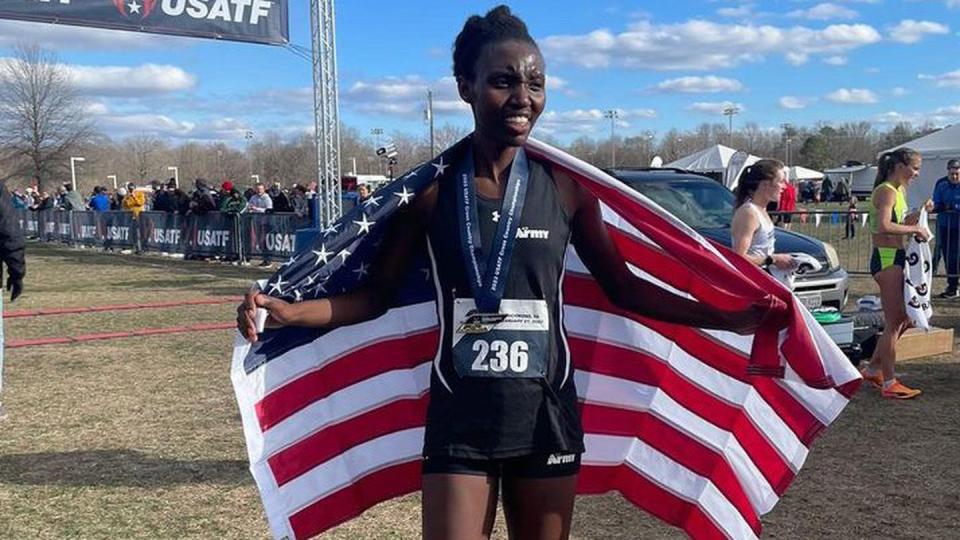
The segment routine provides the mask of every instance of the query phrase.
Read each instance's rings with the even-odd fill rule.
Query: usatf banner
[[[252,257],[264,257],[287,258],[293,255],[295,250],[295,239],[297,229],[309,226],[309,221],[294,214],[281,213],[277,214],[264,214],[245,214],[243,218],[247,235],[244,253]]]
[[[142,242],[142,249],[149,251],[154,251],[172,253],[183,253],[183,223],[185,219],[180,214],[161,212],[142,212],[139,217]]]
[[[210,212],[202,215],[191,215],[187,217],[186,237],[184,239],[184,251],[187,256],[219,256],[223,255],[232,256],[239,255],[238,244],[238,215],[215,212]]]
[[[135,247],[135,238],[136,233],[135,224],[131,213],[122,211],[112,211],[110,212],[102,212],[98,220],[98,224],[103,246],[109,249],[129,249]]]
[[[286,44],[289,40],[287,0],[0,0],[0,19],[12,19],[132,31],[272,44]]]

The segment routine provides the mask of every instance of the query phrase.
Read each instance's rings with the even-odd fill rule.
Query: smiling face
[[[458,88],[461,98],[472,106],[476,134],[502,147],[517,146],[524,144],[543,109],[546,101],[545,82],[545,66],[541,53],[532,43],[516,40],[508,40],[489,44],[483,48],[476,62],[474,80],[458,80]]]
[[[892,176],[902,185],[909,185],[919,174],[922,164],[922,160],[920,156],[916,154],[907,164],[901,163],[897,163]]]

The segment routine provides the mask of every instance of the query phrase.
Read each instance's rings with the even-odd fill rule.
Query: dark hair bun
[[[535,42],[529,34],[526,24],[512,13],[509,7],[501,5],[492,9],[485,16],[474,15],[468,18],[461,31],[456,38],[453,49],[453,66],[454,76],[459,79],[473,80],[475,73],[475,65],[484,46],[501,41],[514,40],[524,41],[536,46]]]

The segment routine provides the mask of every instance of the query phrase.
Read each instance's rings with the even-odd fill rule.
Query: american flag
[[[860,376],[811,316],[788,291],[760,269],[722,247],[712,245],[660,207],[595,168],[545,144],[530,139],[527,155],[565,171],[599,197],[608,231],[634,273],[674,292],[721,309],[737,309],[765,298],[774,308],[753,337],[670,324],[618,309],[608,301],[571,246],[568,250],[562,291],[563,315],[579,395],[586,446],[578,489],[583,495],[618,491],[632,503],[697,538],[755,538],[761,533],[761,516],[771,510],[803,465],[815,437],[839,415],[861,382]],[[268,329],[252,347],[238,335],[233,358],[232,377],[242,417],[252,472],[260,491],[271,530],[277,538],[309,538],[354,517],[375,504],[419,489],[422,445],[431,371],[436,361],[442,322],[438,319],[435,269],[426,251],[410,269],[395,306],[378,319],[329,331],[299,328]],[[320,235],[311,249],[300,252],[264,284],[268,293],[294,302],[342,293],[364,283],[390,214],[411,201],[413,194],[435,180],[447,180],[450,150],[383,188]]]

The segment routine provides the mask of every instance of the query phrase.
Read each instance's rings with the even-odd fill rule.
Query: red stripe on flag
[[[439,332],[435,327],[428,331],[399,338],[380,341],[345,354],[329,362],[320,369],[307,373],[274,390],[254,406],[263,432],[316,401],[323,399],[341,389],[388,371],[412,368],[435,356]]]
[[[700,274],[668,253],[657,247],[636,239],[624,230],[608,224],[606,228],[611,238],[626,261],[631,263],[649,273],[658,279],[690,294],[700,301],[724,310],[734,311],[747,309],[753,302],[731,291],[725,282],[730,280],[730,276],[720,276],[714,281],[708,281]]]
[[[619,378],[656,387],[703,420],[733,434],[752,461],[780,496],[794,477],[794,473],[775,448],[741,408],[719,399],[665,365],[663,361],[637,351],[577,338],[570,338],[571,353],[577,358],[577,369]],[[775,486],[783,486],[778,491]]]
[[[419,490],[421,486],[421,459],[390,466],[371,473],[362,478],[354,479],[352,484],[330,495],[312,503],[290,516],[289,521],[296,538],[308,538],[360,515],[366,509],[381,502]]]
[[[701,331],[692,328],[656,321],[628,313],[612,305],[594,280],[583,276],[569,274],[565,277],[564,290],[565,305],[574,305],[602,311],[639,322],[671,341],[701,362],[730,377],[752,386],[805,445],[809,446],[816,435],[824,426],[802,404],[798,402],[785,390],[768,377],[746,375],[747,361],[739,352],[723,345]]]
[[[713,283],[721,276],[730,276],[724,282],[731,292],[757,302],[769,302],[771,310],[755,333],[749,369],[752,374],[783,375],[779,354],[779,330],[788,328],[790,347],[784,346],[784,351],[795,352],[791,366],[806,383],[816,388],[830,388],[834,385],[817,357],[810,353],[817,351],[807,334],[797,330],[798,314],[791,294],[782,287],[774,285],[771,278],[758,267],[736,256],[727,256],[726,260],[733,264],[733,269],[707,248],[685,234],[678,234],[677,226],[655,211],[639,202],[619,188],[611,186],[557,163],[552,163],[583,184],[607,205],[650,238],[664,250],[696,270],[705,281]],[[716,250],[732,254],[729,250],[720,246]],[[533,153],[553,162],[548,156]]]
[[[328,426],[270,457],[268,463],[279,487],[300,475],[359,444],[387,434],[424,425],[429,397],[429,393],[425,393],[422,397],[414,399],[403,399],[382,406],[334,425]]]
[[[687,469],[709,480],[738,511],[755,532],[759,534],[761,526],[759,518],[734,471],[723,455],[657,417],[653,413],[626,410],[596,405],[586,404],[582,407],[583,425],[585,432],[600,434],[636,437]]]
[[[680,497],[643,476],[627,465],[611,467],[583,465],[578,478],[578,494],[601,494],[615,489],[635,505],[667,523],[681,528],[692,537],[698,540],[727,540],[728,536],[695,504]]]

